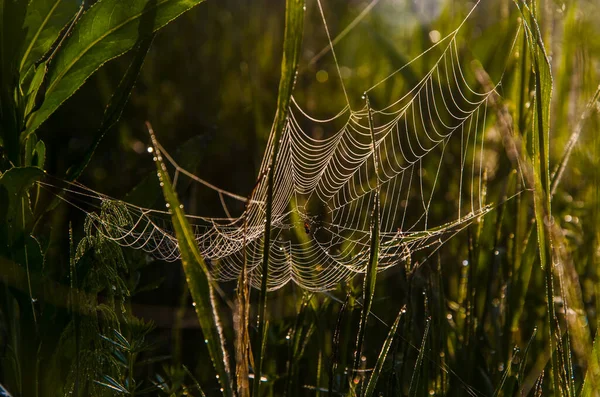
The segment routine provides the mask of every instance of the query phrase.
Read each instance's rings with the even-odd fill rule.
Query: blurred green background
[[[247,197],[254,186],[275,113],[283,44],[285,2],[270,0],[207,0],[172,22],[157,34],[119,123],[107,133],[78,181],[92,189],[112,197],[153,208],[165,208],[151,155],[145,151],[150,142],[144,122],[150,120],[162,145],[199,177],[231,192]],[[457,236],[422,264],[425,254],[414,255],[412,270],[403,265],[379,274],[373,313],[389,326],[404,304],[408,309],[377,389],[383,395],[517,395],[518,391],[569,395],[569,386],[561,393],[553,389],[549,370],[540,378],[549,361],[546,286],[532,234],[533,202],[527,191]],[[553,217],[562,232],[568,264],[558,270],[556,300],[565,352],[565,382],[580,396],[585,373],[594,365],[592,346],[600,319],[596,311],[600,302],[600,149],[598,113],[593,111],[586,120],[553,200]],[[341,346],[333,389],[345,394],[348,383],[344,368],[350,365],[359,312],[361,277],[331,293],[312,296],[303,318],[298,310],[304,291],[291,284],[269,296],[269,327],[264,369],[266,395],[326,395],[333,352]],[[334,47],[352,109],[361,108],[363,92],[421,53],[458,26],[475,3],[461,0],[326,0],[322,7],[333,39],[366,9],[370,9]],[[179,264],[157,261],[140,252],[124,249],[122,268],[114,268],[134,295],[121,298],[128,312],[157,326],[144,337],[153,347],[141,355],[150,359],[134,371],[138,379],[168,379],[188,385],[165,395],[201,395],[193,386],[196,378],[208,396],[220,394]],[[538,1],[538,19],[553,71],[550,140],[550,170],[554,170],[600,82],[600,4],[597,0],[543,1]],[[515,133],[527,143],[531,136],[533,83],[530,64],[523,66],[523,37],[516,36],[520,13],[511,0],[483,0],[462,27],[457,41],[464,68],[473,71],[475,59],[494,81],[503,80],[498,90],[514,120]],[[101,123],[105,107],[134,55],[126,54],[102,66],[36,133],[46,146],[45,171],[60,178],[87,152]],[[316,1],[307,0],[300,66],[293,96],[315,118],[333,117],[346,105],[332,53],[326,50],[328,41]],[[36,333],[37,353],[15,359],[24,361],[36,358],[39,374],[39,396],[62,395],[73,390],[73,350],[70,317],[52,312],[40,302],[45,314]],[[45,253],[44,277],[68,286],[71,226],[75,244],[85,236],[84,213],[63,203],[40,220],[34,231]],[[499,138],[489,151],[488,201],[499,203],[523,188],[516,183],[515,170]],[[373,92],[372,102],[376,108],[403,94],[425,75],[441,53],[437,48],[419,58],[391,81]],[[179,194],[188,214],[224,216],[217,195],[197,184],[181,183]],[[373,366],[389,328],[374,320],[369,323],[366,353],[368,366]],[[11,318],[4,312],[2,345],[5,350],[1,380],[15,396],[13,373],[6,369],[11,359]],[[433,220],[445,222],[458,194],[458,187],[449,182],[445,199],[432,203]],[[286,334],[302,328],[307,342],[301,356],[292,355]],[[226,313],[234,298],[234,282],[222,285],[227,297],[221,306]],[[457,164],[447,163],[441,180],[456,181]],[[81,396],[90,390],[116,396],[116,391],[91,385],[78,389]],[[565,306],[562,291],[573,289],[578,301]],[[232,341],[234,325],[228,316],[224,323],[225,335]],[[293,386],[289,386],[290,356],[297,360]],[[94,340],[90,351],[107,349],[102,341]],[[585,329],[570,336],[563,333],[570,327]],[[353,296],[345,310],[340,309],[348,292]],[[244,206],[232,204],[232,212],[240,214]],[[100,303],[110,293],[97,290]],[[97,327],[105,333],[113,327],[108,323]],[[55,347],[66,346],[57,360]],[[336,330],[341,336],[337,346],[333,341]],[[489,132],[497,127],[490,119]],[[324,133],[314,128],[313,137]],[[435,159],[424,166],[436,167]]]

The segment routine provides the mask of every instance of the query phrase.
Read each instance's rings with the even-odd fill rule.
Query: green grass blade
[[[195,310],[214,366],[219,376],[219,381],[225,396],[233,396],[233,390],[227,354],[214,296],[213,280],[196,243],[192,229],[181,206],[173,187],[159,148],[160,147],[149,123],[148,126],[155,152],[156,162],[159,178],[163,185],[163,193],[171,214],[173,226],[178,240],[178,246],[187,283],[195,306]]]
[[[201,135],[197,135],[181,143],[174,153],[170,154],[179,167],[193,173],[204,158],[202,152],[210,152],[210,148],[206,145],[205,138]],[[153,208],[156,204],[157,200],[161,198],[162,194],[156,172],[150,171],[142,178],[138,184],[125,195],[124,201],[139,206],[147,208]],[[190,182],[186,180],[180,179],[178,186],[185,190]]]
[[[515,283],[509,299],[511,310],[509,319],[507,320],[510,324],[511,330],[515,331],[519,329],[519,322],[524,309],[526,296],[530,281],[535,260],[537,247],[536,242],[536,229],[532,226],[525,237],[523,239],[525,243],[525,249],[518,253],[523,260],[515,275]]]
[[[537,230],[540,264],[545,274],[547,307],[549,326],[549,339],[552,358],[552,375],[555,395],[560,395],[562,390],[560,381],[557,345],[557,320],[554,305],[554,292],[552,268],[552,245],[550,229],[552,220],[549,163],[549,141],[550,107],[553,85],[550,62],[546,53],[535,14],[535,9],[530,9],[524,2],[520,8],[518,3],[515,3],[521,12],[526,35],[528,39],[529,49],[532,59],[535,85],[534,112],[532,134],[532,149],[534,210]]]
[[[198,391],[200,397],[206,397],[205,393],[204,392],[199,383],[193,375],[191,371],[184,365],[182,365],[182,367],[187,375],[191,378],[194,384],[194,388]]]
[[[382,347],[381,351],[374,369],[370,377],[365,390],[364,395],[366,397],[370,397],[374,393],[377,382],[382,370],[389,351],[395,338],[395,336],[400,320],[402,316],[406,310],[406,306],[403,306],[397,316],[395,321],[390,329]]]
[[[360,364],[361,360],[367,322],[371,309],[375,290],[379,252],[380,217],[379,184],[378,166],[379,166],[378,150],[375,139],[373,126],[372,113],[368,97],[366,97],[368,112],[368,119],[372,142],[374,168],[378,186],[375,190],[374,197],[373,210],[371,216],[371,234],[370,255],[367,269],[364,280],[363,291],[363,304],[357,338],[354,364],[352,376],[355,376]]]
[[[596,333],[592,351],[588,364],[587,372],[586,373],[582,390],[580,394],[581,397],[595,396],[597,394],[593,394],[600,388],[600,335],[600,327]]]
[[[422,341],[414,368],[410,383],[409,389],[408,396],[414,396],[417,392],[420,375],[419,373],[423,364],[423,361],[427,339],[428,338],[431,321],[432,320],[428,318],[426,321],[425,330],[423,336]],[[426,378],[425,381],[429,381]]]
[[[502,375],[500,381],[496,387],[493,396],[494,397],[500,396],[504,391],[507,386],[510,388],[511,382],[507,382],[512,376],[511,371],[514,364],[517,356],[513,355]],[[513,352],[518,351],[518,347],[514,347]]]
[[[555,193],[559,183],[566,168],[570,157],[574,148],[578,141],[584,126],[585,122],[591,115],[594,111],[598,111],[597,105],[600,100],[600,85],[587,105],[586,109],[580,118],[568,141],[560,161],[555,172],[552,174],[551,193],[552,197]]]
[[[296,315],[296,319],[294,327],[290,337],[291,341],[287,375],[287,383],[285,396],[292,396],[297,383],[296,374],[297,376],[299,363],[302,356],[303,351],[302,347],[307,339],[309,332],[306,328],[304,322],[312,295],[311,293],[304,295],[299,309]]]
[[[79,392],[81,373],[81,354],[80,356],[81,348],[80,338],[81,330],[81,318],[75,310],[73,310],[75,305],[75,294],[73,293],[79,284],[78,281],[76,261],[76,251],[73,238],[73,231],[71,223],[69,223],[69,287],[69,308],[71,316],[71,320],[75,329],[75,368],[73,392],[73,396],[79,396]]]
[[[270,249],[274,178],[280,138],[286,123],[299,60],[304,24],[304,0],[287,0],[286,5],[284,43],[276,112],[271,131],[273,138],[274,146],[269,165],[266,211],[266,217],[264,241],[261,288],[259,302],[258,353],[255,357],[253,396],[258,397],[260,392],[260,383],[262,368],[262,347],[265,343],[263,339],[265,334],[268,271],[269,263],[269,253]]]
[[[247,271],[247,248],[246,241],[244,241],[244,247],[243,251],[244,261],[242,270],[238,278],[237,289],[236,314],[234,318],[235,328],[235,339],[236,385],[239,397],[249,397],[250,390],[249,379],[250,353],[251,349],[249,332],[250,304],[250,292],[249,281]],[[244,233],[247,234],[247,222],[245,219],[244,224]]]
[[[519,385],[522,385],[524,381],[525,377],[525,370],[527,365],[527,361],[528,359],[531,346],[537,334],[537,327],[535,327],[523,354],[520,365],[518,371],[518,377]]]
[[[375,290],[376,282],[377,268],[379,252],[379,198],[376,193],[374,200],[374,206],[372,216],[370,256],[367,270],[364,281],[363,290],[363,302],[357,338],[353,371],[354,376],[360,365],[366,330],[367,320],[371,310]]]
[[[64,43],[54,58],[49,68],[45,100],[38,111],[28,120],[27,128],[22,139],[35,130],[67,99],[82,86],[85,81],[106,62],[128,51],[168,23],[205,0],[101,0],[93,6],[83,15],[74,28],[70,36]]]
[[[349,303],[350,295],[348,294],[345,300],[342,304],[339,310],[333,335],[332,346],[332,353],[331,362],[329,370],[329,382],[328,389],[329,395],[333,395],[334,392],[335,374],[339,361],[340,345],[340,338],[342,323],[346,309]]]

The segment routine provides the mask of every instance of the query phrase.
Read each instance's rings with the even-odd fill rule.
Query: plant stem
[[[269,256],[271,240],[272,210],[275,172],[281,137],[287,121],[288,112],[298,64],[302,39],[304,20],[304,0],[287,0],[285,25],[284,44],[277,104],[277,109],[271,132],[274,146],[269,163],[267,194],[266,218],[264,240],[261,287],[259,300],[258,331],[259,342],[257,346],[257,354],[255,358],[253,393],[255,397],[259,396],[260,390],[260,382],[262,370],[262,347],[264,343],[265,333]]]

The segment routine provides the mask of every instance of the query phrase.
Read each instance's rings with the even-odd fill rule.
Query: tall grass
[[[439,11],[402,10],[419,21],[405,20],[398,37],[384,30],[396,11],[386,0],[371,3],[363,21],[344,31],[360,11],[354,5],[323,2],[324,8],[301,0],[287,0],[283,5],[206,2],[197,13],[182,17],[162,37],[154,32],[201,1],[133,1],[129,8],[114,0],[101,0],[91,8],[60,1],[35,0],[30,2],[0,1],[1,34],[0,245],[0,385],[13,396],[97,395],[354,396],[514,396],[519,395],[594,396],[600,388],[599,316],[600,292],[600,142],[596,133],[600,124],[600,44],[595,16],[600,7],[590,2],[484,1],[460,31],[462,65],[476,76],[475,84],[488,90],[501,75],[502,84],[488,100],[490,118],[484,127],[491,140],[483,200],[494,203],[494,211],[478,219],[435,253],[416,253],[392,269],[378,274],[380,205],[378,190],[370,210],[371,242],[367,274],[341,284],[333,292],[309,294],[292,285],[268,292],[269,254],[273,242],[272,203],[279,139],[286,124],[292,91],[319,115],[328,113],[345,100],[333,78],[313,84],[312,75],[334,74],[319,16],[324,10],[331,30],[343,32],[335,46],[348,88],[357,80],[377,82],[429,47],[433,32],[456,27],[468,6],[455,1]],[[242,272],[236,285],[216,283],[199,249],[187,216],[198,202],[212,211],[211,202],[190,184],[173,185],[161,145],[150,128],[156,167],[130,197],[167,207],[182,255],[181,266],[167,266],[116,244],[95,231],[93,222],[108,217],[117,227],[131,221],[119,202],[110,202],[84,221],[40,185],[47,171],[73,180],[113,166],[110,152],[122,145],[111,135],[119,125],[122,142],[143,142],[141,121],[149,119],[157,126],[158,139],[171,147],[183,138],[167,132],[185,130],[179,107],[227,125],[209,142],[182,148],[178,154],[215,179],[252,190],[252,170],[241,169],[239,178],[210,163],[217,157],[236,157],[241,164],[261,149],[269,136],[275,142],[266,179],[268,188],[260,290],[250,290],[250,273]],[[77,156],[65,160],[60,138],[80,107],[85,109],[121,68],[126,73],[106,96],[107,107],[97,119]],[[387,97],[406,91],[435,58],[427,53],[402,70],[400,82],[385,88]],[[157,325],[140,314],[149,302],[159,307],[169,301],[178,321],[156,315]],[[199,65],[189,72],[174,73],[171,54],[181,50]],[[171,92],[168,84],[156,84],[165,71],[186,83]],[[199,95],[188,87],[192,76],[218,94]],[[383,99],[371,92],[366,98],[371,138],[376,145],[370,104]],[[434,217],[455,204],[450,199],[432,203]],[[441,177],[456,181],[456,163],[445,164]],[[212,31],[211,40],[188,47],[181,43]],[[256,51],[237,59],[231,44]],[[97,69],[130,48],[133,56]],[[457,197],[459,187],[447,184],[448,197]],[[168,346],[169,333],[177,334],[175,346]],[[80,89],[79,101],[64,101]],[[34,11],[46,10],[46,23]],[[345,97],[360,98],[350,87]],[[234,156],[232,141],[243,148]],[[495,50],[510,54],[500,61]],[[380,162],[374,149],[375,174]],[[199,150],[213,158],[200,160]],[[246,207],[253,205],[251,192]]]

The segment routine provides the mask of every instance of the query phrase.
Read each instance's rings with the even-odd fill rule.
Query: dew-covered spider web
[[[380,85],[398,77],[399,69],[366,91],[362,109],[352,109],[349,104],[332,118],[321,120],[310,115],[293,96],[275,165],[268,288],[274,290],[292,282],[307,290],[320,291],[333,289],[341,282],[365,271],[368,263],[374,216],[379,216],[379,271],[404,263],[418,251],[434,250],[492,208],[485,198],[486,187],[484,157],[489,96],[496,92],[496,87],[486,90],[474,82],[473,72],[460,63],[458,33],[464,22],[434,45],[441,54],[419,81],[400,96],[392,98],[383,106],[369,105],[369,95]],[[266,215],[267,175],[275,142],[273,134],[268,141],[254,190],[249,195],[229,193],[185,171],[161,148],[160,153],[174,168],[173,180],[190,177],[216,193],[223,203],[225,217],[220,218],[195,216],[190,218],[201,253],[211,266],[214,278],[225,281],[238,279],[245,260],[254,286],[260,285]],[[103,215],[91,214],[91,218],[98,231],[121,245],[143,250],[160,259],[174,261],[179,258],[177,240],[170,226],[168,212],[146,209],[115,200],[73,183],[67,190],[102,203]],[[231,216],[224,199],[246,202],[244,213],[238,216]],[[434,203],[448,203],[447,209],[433,219],[445,218],[445,222],[431,221]],[[455,179],[447,180],[447,167],[453,167]],[[331,42],[322,7],[318,4],[328,38]],[[372,211],[377,197],[380,203],[379,213]],[[323,133],[316,136],[313,132],[317,127]],[[333,44],[330,49],[337,65]]]

